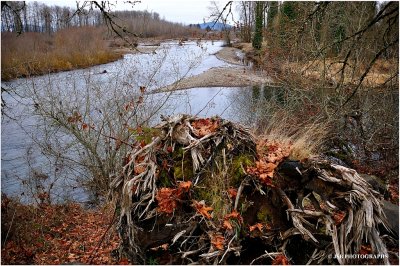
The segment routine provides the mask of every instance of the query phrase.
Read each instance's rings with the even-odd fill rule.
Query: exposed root
[[[111,184],[113,195],[119,202],[120,216],[118,227],[122,241],[121,252],[128,255],[132,263],[147,263],[149,257],[157,256],[170,258],[163,263],[179,264],[196,263],[202,264],[271,263],[283,264],[288,263],[302,264],[333,263],[345,264],[362,263],[357,259],[348,259],[345,254],[357,254],[365,247],[369,246],[374,254],[389,254],[381,236],[382,228],[389,232],[386,219],[382,209],[379,194],[354,170],[314,158],[302,163],[286,161],[291,147],[280,147],[278,143],[267,140],[256,141],[250,132],[238,125],[220,118],[202,119],[185,115],[165,118],[156,128],[161,131],[151,142],[132,150],[127,156],[128,160],[120,174]],[[301,259],[292,251],[294,243],[304,246],[304,255]],[[388,255],[373,262],[389,264]],[[257,243],[251,253],[249,245]]]

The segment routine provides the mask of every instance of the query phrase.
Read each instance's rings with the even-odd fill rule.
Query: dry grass
[[[337,59],[332,58],[326,60],[325,63],[321,60],[310,61],[306,62],[287,62],[282,65],[283,70],[300,75],[310,80],[319,80],[323,79],[322,74],[325,68],[325,78],[335,84],[340,83],[342,73],[343,63],[339,63]],[[394,74],[398,71],[398,64],[393,60],[388,60],[378,59],[369,72],[364,81],[364,84],[368,86],[378,86],[383,84]],[[349,62],[349,66],[345,67],[343,83],[345,85],[354,85],[358,83],[359,79],[366,69],[365,64],[359,63]]]
[[[25,33],[19,36],[12,33],[2,33],[1,58],[1,66],[2,70],[1,75],[2,80],[8,80],[19,77],[44,74],[51,72],[55,72],[87,67],[114,61],[120,58],[121,54],[110,51],[105,40],[103,40],[104,31],[99,28],[86,27],[82,28],[73,28],[60,31],[51,36],[43,33]]]
[[[323,145],[328,135],[329,131],[328,123],[322,123],[312,122],[302,125],[295,125],[288,122],[293,115],[288,113],[281,114],[277,112],[270,119],[268,125],[263,132],[262,137],[268,139],[276,141],[280,143],[284,146],[290,146],[291,148],[290,159],[303,161],[304,160],[322,152]]]

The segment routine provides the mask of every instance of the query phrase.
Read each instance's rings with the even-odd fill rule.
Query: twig
[[[235,238],[236,238],[236,233],[232,238],[228,244],[227,248],[222,257],[220,261],[218,262],[220,263],[222,262],[225,256],[231,249],[230,250],[230,245]]]
[[[5,245],[9,234],[13,223],[16,211],[16,208],[14,208],[14,211],[12,219],[8,230],[4,241],[4,245]]]

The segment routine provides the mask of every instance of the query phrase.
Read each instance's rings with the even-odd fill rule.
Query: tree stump
[[[361,264],[367,262],[359,256],[347,256],[367,253],[377,255],[367,263],[390,263],[386,242],[390,240],[386,233],[391,232],[382,208],[381,197],[356,171],[315,157],[300,162],[291,157],[290,146],[261,138],[257,139],[246,129],[237,124],[217,117],[202,119],[186,115],[163,118],[163,122],[154,128],[158,133],[147,143],[139,142],[127,155],[126,164],[111,184],[113,197],[116,201],[119,215],[118,229],[122,242],[120,248],[121,256],[127,256],[132,263],[187,264],[191,263],[210,264],[333,264]]]

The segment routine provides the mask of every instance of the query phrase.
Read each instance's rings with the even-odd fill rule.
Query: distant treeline
[[[51,34],[61,30],[76,27],[82,27],[91,26],[98,27],[106,25],[108,21],[104,18],[104,14],[92,4],[79,9],[70,7],[50,6],[37,2],[25,3],[27,2],[21,2],[2,1],[1,24],[1,32],[41,32]],[[115,11],[109,13],[111,18],[124,29],[135,34],[140,37],[157,37],[159,36],[173,38],[177,37],[188,36],[196,31],[201,31],[196,27],[189,27],[179,23],[172,23],[160,18],[159,14],[155,12],[141,11]]]

